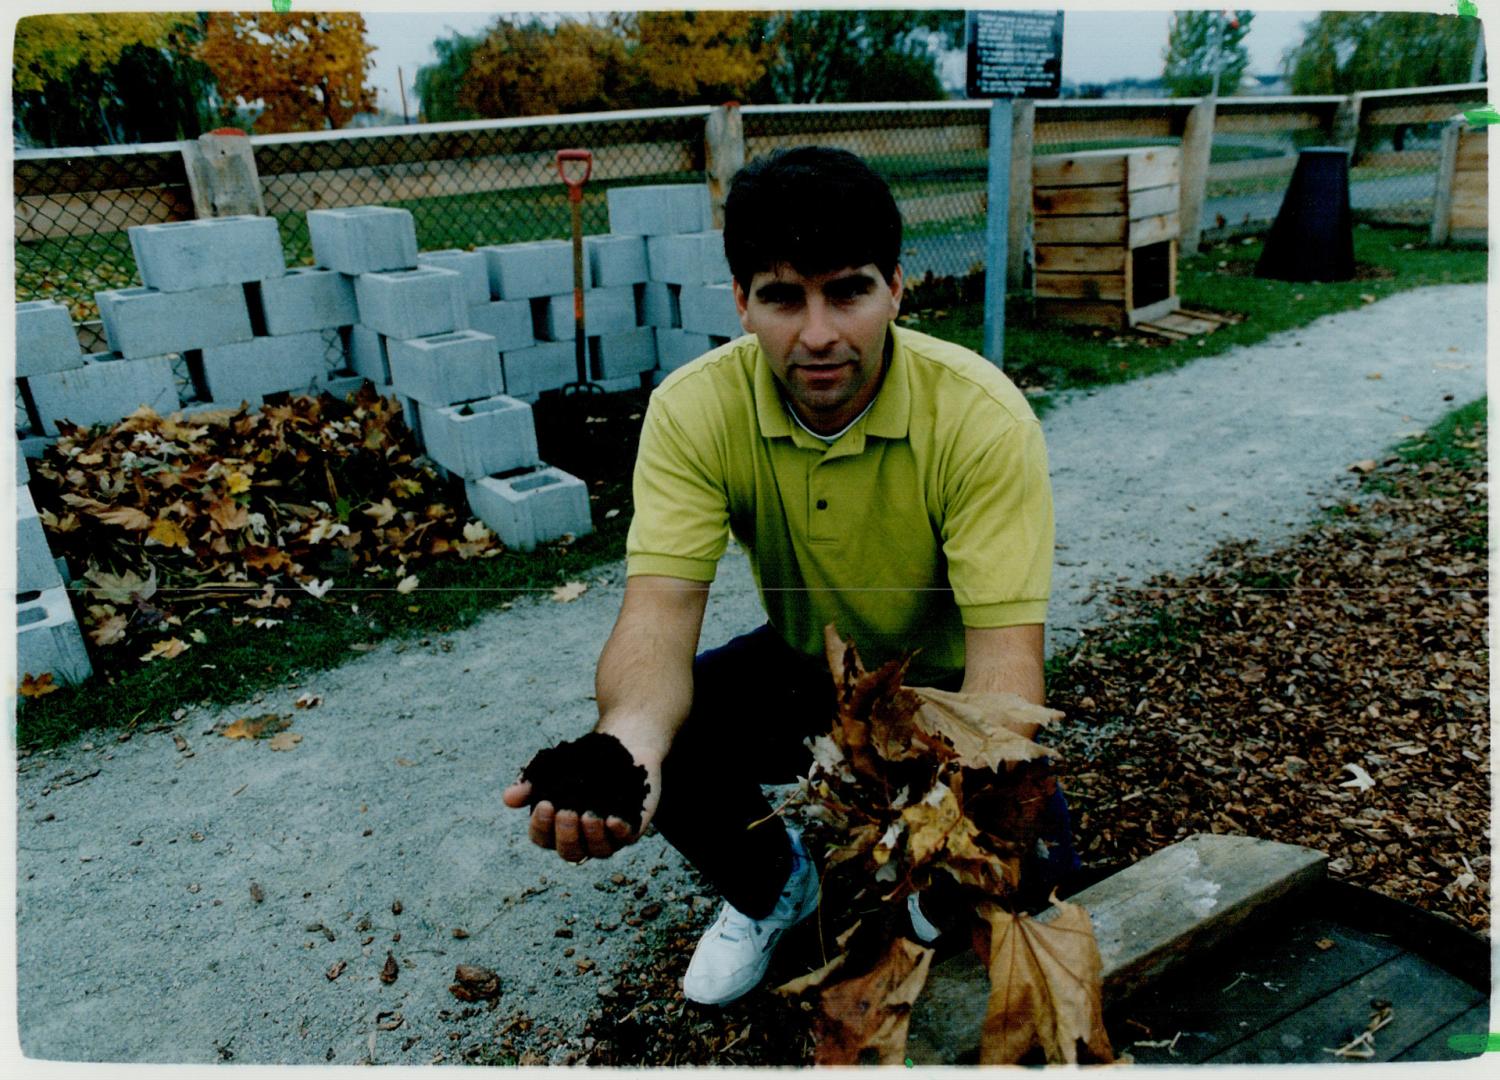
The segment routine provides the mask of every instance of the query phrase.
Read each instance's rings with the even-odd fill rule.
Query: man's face
[[[830,433],[847,425],[869,404],[878,389],[889,325],[898,313],[903,287],[899,265],[888,282],[874,263],[807,277],[783,264],[753,276],[747,294],[736,281],[734,291],[742,325],[747,332],[756,334],[777,380],[798,416],[813,430]]]

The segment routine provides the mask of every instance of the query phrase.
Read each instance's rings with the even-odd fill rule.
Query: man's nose
[[[832,346],[839,339],[839,332],[834,323],[833,314],[829,305],[819,298],[813,298],[806,305],[799,339],[804,348],[811,352],[821,352]]]

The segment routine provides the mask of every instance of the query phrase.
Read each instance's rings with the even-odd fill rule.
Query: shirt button
[[[826,499],[818,499],[815,505],[817,509],[822,510],[827,509],[828,504]]]

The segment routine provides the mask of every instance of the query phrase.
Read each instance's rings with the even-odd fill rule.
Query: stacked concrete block
[[[740,320],[731,284],[716,285],[683,285],[681,297],[682,329],[690,332],[725,338],[739,337],[744,333]]]
[[[486,257],[478,251],[470,252],[457,249],[444,249],[439,251],[421,252],[418,256],[418,265],[436,267],[455,271],[463,275],[463,295],[465,304],[471,307],[488,302],[491,298],[490,287]]]
[[[63,582],[53,555],[47,542],[43,527],[28,486],[23,484],[17,488],[17,519],[16,534],[17,556],[17,577],[16,588],[18,592],[42,591],[60,586]]]
[[[254,408],[261,404],[265,396],[279,392],[318,393],[327,382],[327,344],[321,331],[314,330],[294,334],[258,337],[247,342],[204,348],[200,358],[202,382],[210,403],[232,408],[242,402]]]
[[[559,388],[577,378],[576,345],[571,342],[542,343],[530,348],[507,352],[502,355],[506,395],[533,402],[541,392]]]
[[[17,633],[16,642],[18,675],[38,677],[49,672],[57,683],[72,685],[83,682],[93,673],[79,626],[64,587],[58,586],[44,590],[19,593],[16,598]]]
[[[112,424],[144,405],[165,416],[181,404],[169,357],[163,356],[129,359],[110,353],[91,354],[83,367],[33,377],[28,380],[29,391],[45,436],[58,435],[58,421],[66,420],[79,425]]]
[[[357,374],[368,379],[378,387],[387,387],[390,383],[390,374],[386,336],[366,326],[357,324],[351,327],[347,351],[350,367]]]
[[[354,207],[310,211],[306,214],[314,258],[319,266],[351,275],[415,268],[418,264],[418,252],[413,218],[408,210],[380,206]]]
[[[658,365],[662,373],[669,373],[702,355],[713,347],[714,340],[705,334],[691,332],[681,329],[659,328],[655,330]]]
[[[584,252],[588,268],[586,283],[593,288],[605,288],[643,283],[649,280],[645,237],[607,234],[587,237],[583,240]]]
[[[681,286],[658,282],[648,282],[637,289],[637,300],[641,325],[664,328],[681,328],[681,313],[680,302]]]
[[[410,339],[467,329],[469,306],[464,302],[463,276],[456,271],[434,267],[422,267],[415,269],[364,273],[355,278],[354,284],[360,324],[393,339]]]
[[[488,334],[495,339],[497,349],[500,353],[532,347],[536,342],[532,300],[491,300],[470,307],[468,314],[471,329]]]
[[[264,280],[250,292],[253,309],[267,334],[276,336],[349,326],[357,322],[358,314],[352,277],[333,270],[315,267],[294,267],[283,276]]]
[[[555,467],[546,466],[532,472],[512,477],[491,476],[465,483],[470,508],[498,537],[509,549],[533,551],[538,545],[567,535],[582,536],[592,532],[587,486],[582,481]]]
[[[27,462],[27,457],[18,439],[15,450],[16,468],[16,485],[18,489],[29,484],[30,476],[29,466]]]
[[[717,230],[649,237],[647,241],[648,259],[651,280],[676,285],[697,285],[728,282],[731,276],[724,250],[722,232]]]
[[[15,377],[22,378],[80,367],[84,362],[83,353],[68,309],[56,301],[38,300],[18,303],[16,307],[16,334]]]
[[[473,330],[460,330],[449,333],[410,339],[391,338],[387,343],[392,385],[397,393],[428,407],[440,407],[479,400],[501,394],[504,389],[503,371],[493,338]]]
[[[557,240],[486,246],[475,249],[486,258],[491,298],[507,300],[526,300],[571,292],[574,283],[572,246],[570,242]]]
[[[234,216],[129,227],[128,234],[144,286],[168,293],[184,292],[216,285],[239,284],[283,276],[285,268],[277,224],[273,218],[251,215]]]
[[[625,331],[588,338],[591,378],[607,382],[635,377],[633,387],[626,382],[619,384],[623,388],[639,388],[639,375],[657,367],[656,331],[649,327],[640,327]]]
[[[712,218],[707,185],[645,185],[608,189],[606,198],[611,233],[619,235],[657,236],[681,233],[697,233],[711,228]]]
[[[470,481],[477,481],[494,474],[540,465],[533,414],[529,405],[509,396],[497,395],[458,405],[433,408],[420,404],[422,438],[426,454],[446,469]]]
[[[152,357],[250,340],[253,333],[244,287],[238,284],[223,284],[171,293],[140,287],[100,291],[95,294],[110,350],[128,359]]]
[[[586,290],[584,296],[585,318],[585,334],[590,337],[636,329],[638,317],[634,285],[619,286]],[[574,341],[576,334],[576,322],[573,293],[563,294],[534,301],[536,338],[545,341]]]

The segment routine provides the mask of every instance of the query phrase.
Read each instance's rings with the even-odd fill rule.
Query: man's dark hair
[[[902,237],[901,215],[887,184],[859,156],[844,150],[815,146],[776,151],[752,161],[736,173],[725,201],[724,250],[734,278],[747,293],[754,275],[784,263],[806,276],[873,263],[890,282],[898,263]]]

